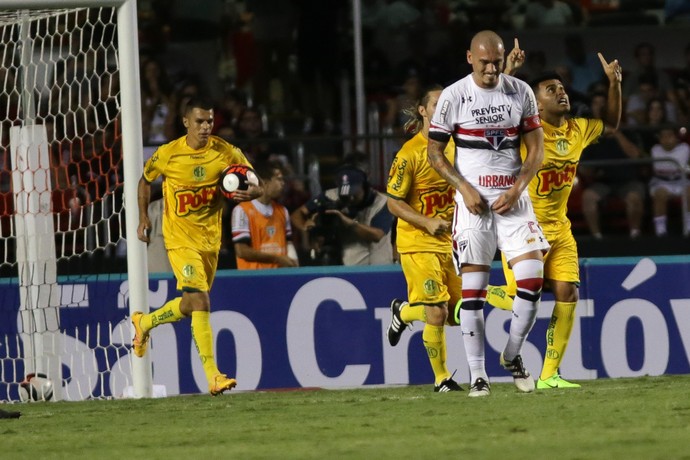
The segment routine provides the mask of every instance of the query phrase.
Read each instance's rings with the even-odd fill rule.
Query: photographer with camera
[[[364,171],[351,164],[347,163],[336,172],[336,187],[326,190],[294,211],[291,216],[293,228],[302,234],[305,247],[310,248],[310,265],[380,265],[393,263],[391,236],[393,217],[388,210],[386,196],[372,188]]]

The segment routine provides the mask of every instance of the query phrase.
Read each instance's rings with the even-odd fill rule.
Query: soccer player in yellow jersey
[[[599,52],[599,58],[609,82],[608,91],[608,104],[604,120],[587,118],[569,117],[570,104],[560,76],[555,73],[547,73],[534,79],[530,83],[535,94],[544,132],[544,160],[536,175],[529,185],[529,192],[537,219],[551,247],[545,257],[544,266],[545,285],[550,286],[555,298],[555,305],[546,336],[547,344],[542,371],[536,386],[540,389],[580,387],[575,383],[569,382],[560,376],[559,369],[572,330],[578,298],[579,270],[577,247],[567,215],[567,204],[583,149],[596,141],[603,134],[610,134],[618,128],[622,111],[621,84],[621,67],[616,59],[609,63]],[[515,293],[515,283],[512,273],[504,258],[503,264],[508,286],[507,291],[512,297]],[[526,152],[524,143],[520,148],[523,159]]]
[[[446,364],[446,344],[444,326],[448,316],[448,300],[454,305],[461,297],[461,281],[455,270],[452,259],[451,223],[454,207],[453,195],[454,191],[429,164],[426,158],[429,121],[434,112],[442,86],[433,86],[424,91],[419,103],[408,111],[409,118],[404,130],[410,129],[417,134],[404,144],[394,159],[390,170],[387,184],[388,208],[398,218],[396,243],[402,268],[407,281],[409,304],[396,299],[391,304],[392,317],[387,336],[392,346],[396,346],[407,324],[415,320],[425,321],[422,337],[435,377],[435,392],[459,391],[463,389],[452,379]],[[445,151],[447,158],[452,158],[454,150],[450,145]]]
[[[214,120],[213,106],[210,102],[193,99],[187,104],[182,121],[187,130],[187,135],[160,147],[146,163],[138,187],[139,222],[138,239],[148,243],[148,234],[151,224],[148,213],[152,181],[163,175],[163,232],[165,244],[181,296],[171,300],[157,310],[150,313],[136,312],[131,316],[135,331],[132,347],[136,356],[141,357],[145,354],[151,330],[159,325],[178,321],[185,317],[191,317],[192,335],[208,381],[209,393],[214,396],[236,387],[236,380],[219,372],[213,353],[213,338],[210,321],[210,290],[215,276],[221,242],[222,197],[217,188],[221,173],[228,164],[250,164],[240,149],[211,134]],[[251,200],[261,195],[262,187],[250,185],[248,190],[235,192],[234,200],[238,202]]]

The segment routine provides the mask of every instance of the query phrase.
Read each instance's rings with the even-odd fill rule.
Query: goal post
[[[0,401],[12,399],[13,389],[29,372],[43,372],[54,380],[56,400],[114,396],[111,360],[119,358],[117,382],[133,386],[135,397],[152,397],[152,373],[150,357],[136,358],[127,353],[132,332],[130,324],[97,324],[84,320],[68,331],[65,325],[65,307],[74,307],[67,316],[76,317],[89,302],[97,307],[98,298],[89,299],[85,283],[64,282],[59,269],[75,260],[92,260],[96,254],[103,264],[114,265],[120,247],[126,247],[127,292],[122,293],[130,312],[149,309],[146,246],[137,239],[138,212],[137,185],[143,169],[143,158],[136,0],[0,0],[0,59],[0,163],[3,167],[0,185],[0,284],[17,283],[17,299],[0,299],[0,316],[5,321],[12,312],[8,306],[16,303],[16,333],[0,335]],[[105,355],[106,369],[94,364],[96,355]],[[81,371],[99,367],[88,375]],[[81,272],[82,281],[91,274]],[[108,345],[115,337],[120,343]],[[122,362],[130,356],[127,366]]]

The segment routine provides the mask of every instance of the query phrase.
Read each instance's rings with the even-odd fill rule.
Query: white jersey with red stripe
[[[528,84],[516,78],[501,73],[497,87],[489,89],[482,88],[476,85],[471,74],[444,89],[438,101],[437,108],[431,121],[429,137],[437,139],[447,139],[452,136],[456,146],[455,167],[464,178],[479,192],[489,205],[514,184],[522,163],[519,150],[521,134],[540,127],[541,123],[534,94]],[[461,198],[456,191],[456,201],[461,202]]]

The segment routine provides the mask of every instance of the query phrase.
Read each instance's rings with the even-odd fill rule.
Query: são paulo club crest
[[[506,137],[504,130],[500,129],[484,129],[484,136],[489,143],[491,144],[494,149],[498,149],[500,145]]]

